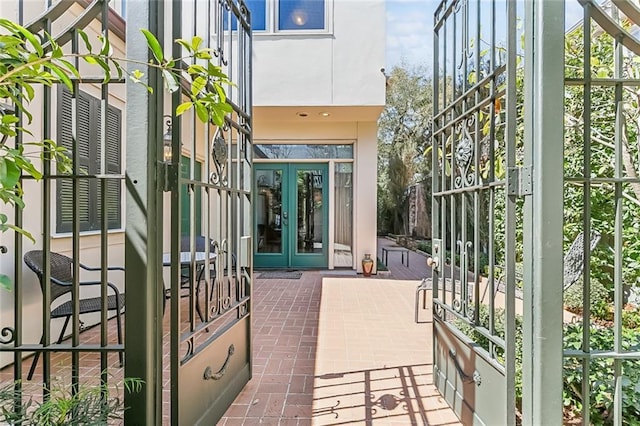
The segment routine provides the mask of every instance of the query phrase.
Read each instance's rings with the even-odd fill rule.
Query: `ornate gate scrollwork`
[[[475,117],[472,116],[456,127],[456,132],[459,136],[458,142],[455,151],[455,161],[458,168],[459,175],[455,179],[455,187],[459,188],[474,185],[476,176],[472,167],[471,166],[474,158],[475,144],[468,129],[475,124]]]

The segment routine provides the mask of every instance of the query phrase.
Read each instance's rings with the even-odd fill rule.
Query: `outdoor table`
[[[388,247],[382,247],[382,260],[386,267],[388,264],[388,258],[389,252],[401,252],[402,257],[401,260],[402,264],[404,264],[404,256],[406,252],[407,261],[406,262],[406,266],[409,267],[409,249],[405,247],[399,246],[392,246]]]

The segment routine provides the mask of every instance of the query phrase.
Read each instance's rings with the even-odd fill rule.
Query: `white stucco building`
[[[361,260],[365,253],[376,253],[377,120],[385,104],[385,78],[382,72],[385,56],[385,5],[383,0],[252,0],[247,3],[251,7],[254,32],[254,98],[254,224],[254,262],[257,267],[330,268],[346,267],[361,270]]]

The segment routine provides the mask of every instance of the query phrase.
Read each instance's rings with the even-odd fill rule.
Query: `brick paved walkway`
[[[306,271],[299,280],[256,279],[254,287],[254,376],[221,421],[220,425],[342,425],[349,424],[416,425],[459,424],[453,412],[448,409],[431,384],[431,324],[414,324],[414,299],[417,282],[428,274],[424,256],[410,251],[410,269],[401,263],[399,253],[391,253],[389,257],[390,274],[377,276],[372,279],[325,277],[318,271]],[[394,244],[391,240],[379,239],[378,257],[384,244]]]

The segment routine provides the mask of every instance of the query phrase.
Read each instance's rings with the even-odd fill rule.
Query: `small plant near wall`
[[[43,401],[35,401],[31,399],[21,405],[21,411],[15,411],[14,400],[21,397],[16,392],[14,384],[10,384],[0,389],[0,424],[19,424],[23,426],[40,426],[89,425],[107,424],[116,420],[121,420],[126,409],[122,397],[113,396],[113,392],[118,394],[121,387],[128,393],[136,393],[142,389],[143,381],[139,379],[126,379],[120,384],[114,386],[111,390],[107,385],[84,387],[80,387],[76,393],[70,392],[63,387],[54,387],[49,394],[49,398]]]
[[[125,73],[130,80],[141,84],[144,74],[138,70],[128,72],[122,64],[134,62],[126,58],[115,57],[108,38],[99,36],[100,47],[95,49],[86,33],[79,31],[88,53],[78,54],[67,54],[48,33],[44,33],[42,37],[9,20],[0,19],[0,102],[0,201],[6,206],[25,209],[24,195],[21,178],[42,179],[43,175],[32,160],[37,159],[53,162],[61,174],[70,173],[72,169],[71,161],[64,149],[51,140],[32,141],[9,145],[10,140],[21,135],[31,136],[28,127],[33,118],[28,105],[34,100],[37,85],[51,86],[62,83],[73,92],[73,79],[82,80],[80,73],[72,62],[78,60],[102,68],[105,83],[110,81],[114,72],[120,80]],[[203,39],[196,36],[189,40],[176,40],[184,49],[186,56],[182,58],[167,57],[155,36],[147,30],[141,29],[155,60],[143,65],[161,69],[166,88],[170,93],[180,90],[181,86],[188,87],[189,91],[183,91],[185,101],[177,107],[175,114],[180,115],[193,108],[200,121],[222,126],[226,115],[233,111],[226,98],[225,85],[232,84],[220,67],[214,63],[215,53],[203,45]],[[12,229],[34,242],[33,237],[28,231],[10,222],[7,214],[0,212],[0,234]],[[11,280],[9,276],[0,273],[0,287],[11,289]],[[194,58],[199,60],[199,64],[193,64],[183,67],[184,62]],[[37,153],[29,152],[30,147]]]

